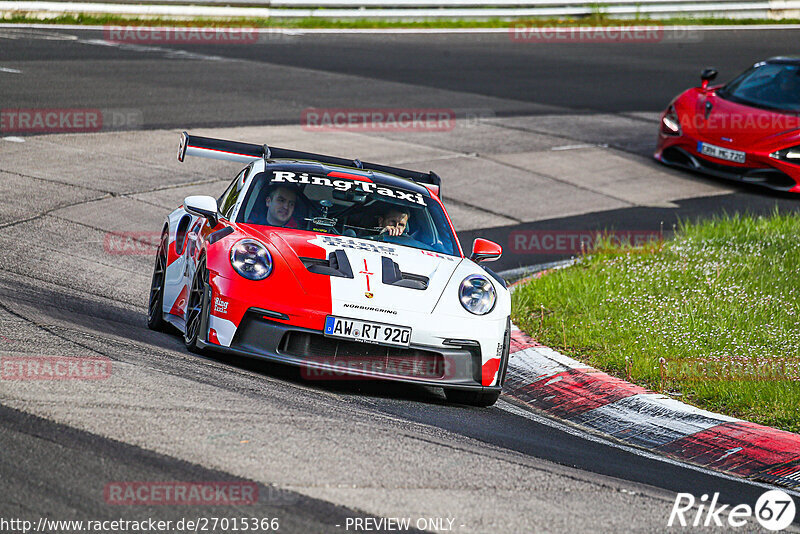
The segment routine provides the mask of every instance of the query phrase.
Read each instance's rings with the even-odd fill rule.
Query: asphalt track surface
[[[651,225],[723,210],[769,211],[777,205],[796,210],[797,200],[663,170],[647,160],[654,115],[678,90],[694,83],[699,66],[716,65],[725,77],[764,57],[791,51],[799,32],[706,32],[699,41],[672,44],[538,45],[512,43],[506,35],[309,35],[278,38],[253,46],[105,46],[96,31],[0,30],[0,67],[22,72],[0,72],[0,107],[133,109],[141,112],[140,132],[24,138],[22,143],[0,140],[3,204],[0,219],[0,354],[108,357],[114,365],[110,379],[91,382],[0,382],[0,518],[71,519],[218,517],[280,517],[283,532],[340,532],[349,517],[449,517],[459,532],[664,531],[676,492],[721,493],[720,502],[754,504],[763,487],[645,456],[572,431],[505,399],[487,410],[448,405],[439,390],[366,382],[314,383],[279,365],[186,353],[177,337],[150,332],[143,324],[152,258],[144,255],[101,255],[99,244],[109,231],[151,228],[189,191],[220,190],[235,169],[196,161],[175,168],[173,130],[224,127],[249,137],[262,125],[288,125],[263,131],[296,133],[301,111],[309,107],[446,107],[490,118],[470,135],[429,140],[436,151],[489,152],[509,164],[516,130],[551,150],[554,143],[610,144],[623,170],[640,169],[683,189],[667,204],[616,197],[589,209],[576,196],[563,199],[557,212],[527,218],[510,203],[483,212],[453,188],[452,210],[469,233],[506,235],[511,227],[587,228],[596,224]],[[102,488],[113,481],[218,481],[247,479],[259,485],[259,503],[246,507],[116,506],[105,503]],[[395,149],[409,139],[400,134],[382,138]],[[446,165],[448,155],[429,155]]]
[[[762,58],[795,52],[799,30],[752,31],[693,31],[665,32],[662,43],[515,43],[507,33],[453,35],[272,34],[263,37],[264,43],[229,45],[173,45],[156,42],[132,42],[110,47],[86,42],[103,38],[103,32],[0,29],[5,38],[0,53],[0,66],[28,66],[36,77],[3,76],[1,100],[19,107],[38,107],[46,100],[66,107],[129,108],[142,109],[146,128],[170,128],[297,123],[305,107],[411,107],[486,108],[501,116],[543,113],[553,111],[618,113],[662,109],[676,93],[696,83],[702,66],[715,66],[720,72],[720,82],[730,78]],[[50,33],[49,39],[24,39],[25,31]],[[201,56],[219,58],[197,67]]]

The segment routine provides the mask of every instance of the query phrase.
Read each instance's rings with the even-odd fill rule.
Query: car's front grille
[[[688,168],[718,176],[750,183],[765,185],[774,189],[787,191],[797,185],[794,179],[780,170],[770,167],[757,167],[735,166],[719,163],[691,154],[682,148],[673,146],[665,149],[662,155],[662,160],[666,163]]]
[[[302,358],[311,362],[334,365],[343,369],[358,370],[407,377],[437,379],[445,375],[445,360],[442,354],[414,348],[391,347],[345,340],[340,340],[309,332],[289,331],[283,336],[278,351],[289,356]]]

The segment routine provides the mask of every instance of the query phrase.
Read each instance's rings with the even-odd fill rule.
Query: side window
[[[191,218],[189,215],[184,215],[181,219],[177,227],[176,233],[175,246],[175,252],[179,255],[183,252],[183,248],[185,240],[186,234]]]
[[[219,212],[227,219],[230,215],[235,205],[244,182],[245,175],[250,168],[249,166],[240,172],[220,198],[218,199]]]

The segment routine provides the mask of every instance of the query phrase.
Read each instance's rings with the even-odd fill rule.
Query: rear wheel
[[[445,389],[445,394],[448,401],[452,403],[483,407],[492,406],[498,400],[500,393],[499,391],[482,392],[469,391],[453,389]]]
[[[163,317],[163,302],[167,260],[167,234],[165,231],[161,237],[160,245],[157,251],[154,269],[151,282],[151,287],[148,306],[147,324],[150,329],[158,331],[162,331],[166,330],[166,323]]]
[[[208,304],[208,273],[205,261],[203,257],[198,264],[197,269],[193,278],[191,288],[188,299],[184,333],[184,341],[186,348],[192,352],[201,352],[202,349],[198,346],[198,340],[205,335],[202,331],[203,324],[207,324]]]

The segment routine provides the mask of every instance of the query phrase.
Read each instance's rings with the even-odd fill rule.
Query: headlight
[[[485,277],[481,275],[471,275],[462,281],[459,291],[459,299],[463,307],[471,313],[478,315],[484,315],[492,311],[496,301],[496,292],[491,282]]]
[[[796,164],[800,164],[800,146],[796,146],[777,151],[770,154],[771,158],[782,160],[792,163]]]
[[[265,246],[256,240],[250,239],[239,240],[231,249],[230,254],[231,264],[235,271],[245,278],[252,280],[262,280],[269,276],[272,270],[273,266],[271,255]]]
[[[681,130],[680,121],[674,107],[670,105],[661,122],[661,130],[663,134],[674,136],[681,135]]]

